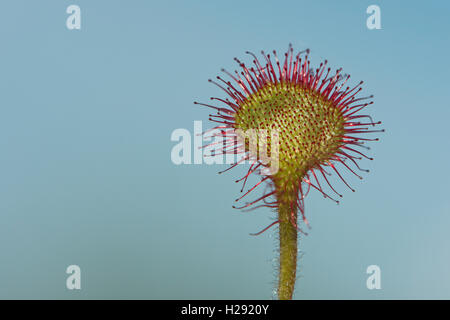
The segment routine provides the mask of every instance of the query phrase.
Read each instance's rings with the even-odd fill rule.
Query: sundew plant
[[[267,207],[277,211],[277,219],[257,235],[274,226],[278,226],[279,240],[279,271],[277,293],[279,299],[292,299],[295,284],[297,267],[298,233],[302,231],[300,224],[309,225],[305,215],[304,199],[312,188],[338,204],[342,196],[332,185],[330,176],[335,175],[349,188],[354,191],[344,178],[342,171],[347,171],[361,179],[360,172],[369,172],[358,164],[363,158],[373,160],[365,153],[369,148],[366,143],[379,140],[367,134],[385,131],[376,128],[381,122],[376,122],[365,111],[372,103],[373,96],[360,96],[362,81],[353,86],[347,86],[350,76],[343,73],[341,68],[332,72],[326,60],[316,68],[311,67],[308,57],[309,49],[295,54],[291,44],[285,54],[278,59],[276,51],[269,53],[262,51],[259,59],[254,53],[246,52],[251,58],[251,66],[235,58],[241,70],[232,73],[222,69],[226,77],[217,76],[215,80],[208,80],[223,90],[225,97],[213,97],[211,104],[193,102],[213,109],[215,113],[210,115],[210,120],[217,124],[214,128],[223,140],[215,154],[239,154],[240,158],[225,171],[245,161],[249,163],[248,173],[238,181],[243,181],[243,195],[235,201],[241,202],[262,183],[267,185],[265,194],[234,208],[241,209]],[[244,188],[250,174],[260,175],[260,181],[244,192]]]

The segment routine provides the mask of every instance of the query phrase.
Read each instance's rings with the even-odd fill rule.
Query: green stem
[[[278,202],[279,234],[280,247],[278,297],[281,300],[288,300],[292,299],[296,277],[297,261],[297,228],[293,225],[297,223],[297,209],[296,200],[298,189],[294,188],[291,192],[287,192],[279,193],[277,197]]]

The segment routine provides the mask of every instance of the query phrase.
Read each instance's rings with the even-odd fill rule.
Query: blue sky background
[[[230,208],[240,189],[233,181],[245,171],[244,166],[219,177],[222,166],[192,165],[175,166],[170,159],[172,131],[177,128],[193,129],[193,120],[207,120],[209,111],[191,104],[222,93],[206,81],[223,68],[235,69],[233,57],[245,58],[245,51],[284,50],[290,41],[298,51],[310,47],[313,64],[328,58],[330,65],[351,74],[354,83],[365,80],[364,92],[376,95],[370,112],[387,130],[372,147],[375,161],[364,163],[371,171],[362,182],[347,175],[357,191],[353,193],[334,177],[333,181],[345,196],[338,206],[312,191],[306,201],[306,213],[313,230],[300,239],[301,259],[295,299],[331,299],[450,298],[450,213],[448,160],[450,156],[448,125],[450,114],[448,97],[450,5],[441,1],[282,1],[170,1],[49,1],[7,0],[0,3],[0,227],[0,298],[241,299],[271,299],[276,277],[276,229],[257,237],[248,236],[271,222],[274,215],[269,209],[243,213]],[[65,286],[67,265],[78,264],[82,271],[82,290],[68,291]],[[82,24],[80,31],[66,29],[66,9],[71,3],[81,6]],[[366,289],[366,267],[373,264],[381,266],[382,290]],[[373,3],[381,7],[382,30],[366,29],[366,8]]]

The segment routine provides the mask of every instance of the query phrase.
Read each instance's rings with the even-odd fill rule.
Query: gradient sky
[[[439,1],[266,1],[123,1],[103,0],[43,1],[3,0],[0,5],[0,151],[0,298],[111,299],[271,299],[276,279],[276,229],[255,238],[248,235],[270,224],[275,214],[263,208],[246,214],[230,208],[240,189],[234,182],[245,170],[244,166],[220,176],[221,165],[174,165],[170,160],[172,130],[182,128],[193,131],[193,120],[207,120],[209,111],[191,104],[222,93],[206,80],[217,75],[222,67],[235,70],[234,56],[245,59],[245,51],[285,50],[290,42],[296,50],[310,49],[313,64],[327,58],[332,68],[343,67],[355,83],[365,80],[364,92],[376,95],[370,112],[386,129],[370,152],[376,159],[362,164],[371,170],[362,182],[347,175],[357,191],[353,193],[334,177],[334,184],[345,195],[339,206],[313,192],[306,198],[306,214],[313,228],[299,240],[301,256],[295,299],[329,299],[450,298],[450,198],[450,175],[445,165],[450,157],[448,125],[450,110],[447,95],[450,47],[448,39],[450,4]],[[82,290],[66,290],[67,265],[80,265],[82,274]],[[373,264],[381,267],[382,290],[366,289],[366,267]],[[66,8],[72,4],[80,5],[82,20],[81,30],[66,29]],[[380,5],[382,30],[368,30],[366,8],[372,4]]]

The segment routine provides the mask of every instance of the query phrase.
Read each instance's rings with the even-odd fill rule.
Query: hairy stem
[[[280,248],[279,271],[278,296],[279,300],[288,300],[292,299],[296,279],[297,257],[297,228],[295,227],[297,223],[297,209],[296,200],[298,188],[294,188],[290,191],[286,190],[282,193],[278,193],[277,197],[278,203],[279,233]]]

